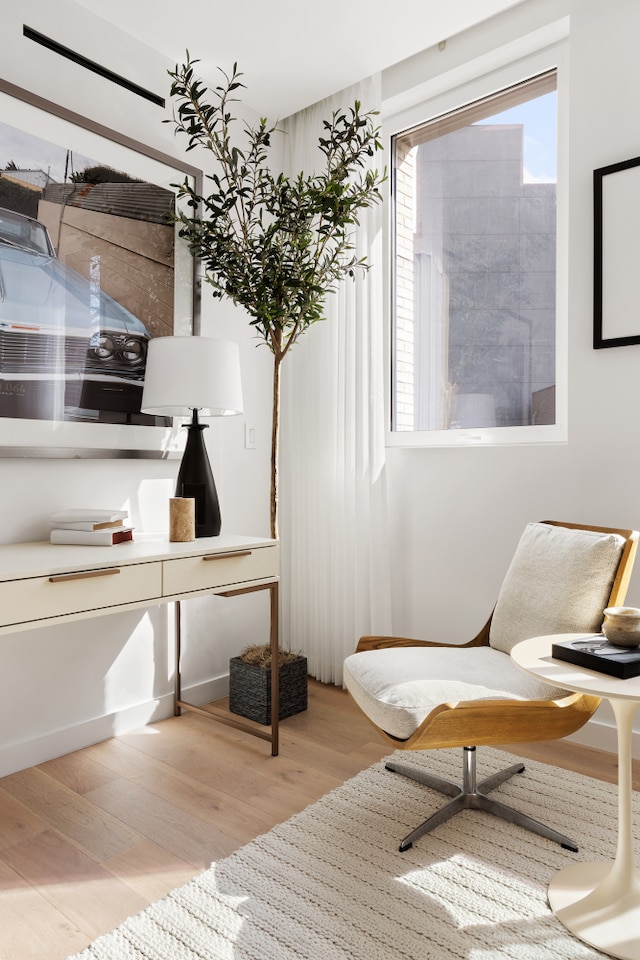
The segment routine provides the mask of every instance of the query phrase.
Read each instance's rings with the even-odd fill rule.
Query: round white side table
[[[550,907],[564,926],[586,943],[622,960],[640,960],[640,876],[634,862],[632,828],[632,786],[631,741],[633,716],[640,701],[640,677],[623,680],[552,658],[551,653],[552,643],[581,638],[585,634],[568,634],[533,638],[520,642],[510,653],[516,665],[533,675],[561,688],[606,698],[611,704],[616,718],[618,745],[618,836],[616,856],[613,862],[575,863],[559,872],[549,883],[548,894]]]

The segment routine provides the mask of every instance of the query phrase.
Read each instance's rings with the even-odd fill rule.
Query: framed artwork
[[[596,169],[593,175],[594,197],[594,332],[593,345],[595,349],[640,344],[640,283],[634,239],[640,227],[640,157]]]
[[[176,185],[189,178],[199,187],[201,171],[0,80],[0,429],[0,456],[83,457],[166,457],[180,454],[179,430],[171,420],[140,413],[148,341],[155,336],[199,333],[199,300],[194,260],[172,219],[178,201]]]

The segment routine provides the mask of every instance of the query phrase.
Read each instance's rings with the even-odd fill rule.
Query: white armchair
[[[476,746],[558,739],[578,730],[593,714],[601,701],[596,697],[561,691],[521,671],[508,656],[515,643],[532,636],[571,632],[599,633],[605,607],[624,603],[638,542],[638,531],[546,521],[527,525],[503,583],[493,613],[479,634],[466,644],[451,644],[391,637],[362,637],[355,653],[345,660],[344,678],[349,693],[381,735],[393,748],[411,751],[459,746],[463,748],[463,781],[461,786],[395,761],[386,763],[387,770],[412,778],[453,798],[401,841],[401,851],[463,809],[480,809],[519,825],[576,851],[576,842],[532,818],[486,795],[514,774],[524,772],[524,764],[516,764],[478,784],[476,780]]]

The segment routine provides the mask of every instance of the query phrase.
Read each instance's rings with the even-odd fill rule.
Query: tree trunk
[[[271,439],[271,474],[270,497],[270,536],[274,539],[278,539],[278,470],[279,448],[280,416],[280,369],[282,357],[274,352],[273,385],[272,424]]]

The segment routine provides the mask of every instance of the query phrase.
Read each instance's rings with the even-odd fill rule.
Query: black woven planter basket
[[[271,668],[265,668],[244,662],[238,657],[230,658],[230,674],[229,707],[231,712],[265,725],[271,724]],[[307,659],[301,656],[279,667],[279,719],[283,720],[307,709]]]

